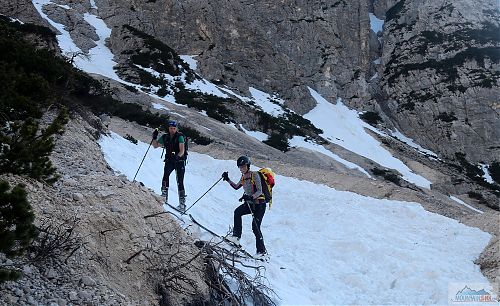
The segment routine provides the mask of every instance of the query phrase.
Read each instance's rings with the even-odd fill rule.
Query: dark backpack
[[[184,137],[184,147],[185,151],[183,157],[184,160],[187,160],[188,155],[189,139],[189,138],[182,133],[180,132],[176,132],[176,138],[174,139],[174,143],[178,146],[179,137],[182,136]],[[161,137],[163,137],[163,142],[165,146],[168,143],[167,138],[167,134],[165,134]],[[163,151],[162,153],[162,158],[163,156]],[[164,148],[165,150],[165,147]],[[167,155],[168,157],[168,154]]]

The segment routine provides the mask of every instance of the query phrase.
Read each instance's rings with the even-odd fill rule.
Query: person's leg
[[[185,200],[186,196],[184,187],[184,183],[185,167],[184,161],[180,161],[176,162],[176,176],[178,189],[179,199],[179,209],[182,211],[186,210],[185,209]]]
[[[242,232],[242,216],[245,215],[250,214],[250,211],[246,203],[244,203],[237,207],[234,212],[233,236],[238,237],[236,238],[241,238]]]
[[[253,213],[252,230],[256,238],[256,245],[257,253],[262,253],[262,254],[266,252],[266,250],[262,233],[261,229],[261,225],[265,212],[266,208],[266,204],[265,203],[261,203],[259,204],[255,204],[251,206]]]
[[[169,177],[171,173],[174,169],[173,164],[169,162],[165,162],[164,170],[164,174],[162,180],[162,195],[165,196],[165,202],[168,202],[168,197],[169,181]]]

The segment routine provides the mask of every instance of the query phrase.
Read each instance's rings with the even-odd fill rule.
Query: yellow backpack
[[[269,208],[271,208],[272,204],[272,190],[275,185],[275,174],[268,168],[262,168],[256,172],[259,174],[261,180],[262,188],[266,203],[269,203]],[[252,184],[256,185],[255,184],[252,174]]]

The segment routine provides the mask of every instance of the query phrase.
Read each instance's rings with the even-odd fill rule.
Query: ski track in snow
[[[489,283],[474,262],[489,241],[490,235],[478,229],[465,226],[455,220],[425,211],[418,203],[375,199],[284,176],[277,175],[272,209],[266,212],[262,229],[268,251],[271,255],[270,262],[264,264],[266,268],[265,274],[271,287],[281,299],[275,301],[282,305],[327,304],[448,304],[448,284],[455,282]],[[189,211],[200,222],[220,234],[226,234],[233,219],[233,210],[237,206],[241,191],[235,191],[225,182],[221,181]],[[229,171],[231,180],[238,180],[239,172],[234,161],[218,160],[206,155],[190,152],[185,181],[188,207],[220,178],[222,171]],[[109,137],[102,137],[99,142],[106,160],[113,169],[132,179],[149,145],[141,142],[135,145],[114,133]],[[159,193],[163,167],[160,149],[154,150],[150,149],[136,179]],[[242,243],[251,254],[255,252],[255,242],[251,227],[251,217],[244,216]],[[172,174],[170,198],[173,205],[177,205],[177,192]],[[200,235],[202,239],[212,239],[210,235],[202,231],[194,231],[194,235]],[[252,270],[244,270],[253,274]]]

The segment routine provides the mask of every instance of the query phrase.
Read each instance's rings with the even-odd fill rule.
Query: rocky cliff
[[[489,164],[500,157],[500,105],[498,101],[500,80],[500,15],[497,1],[406,1],[402,0],[386,12],[381,65],[381,85],[384,95],[378,98],[381,107],[399,129],[426,147],[441,153],[445,156],[454,158],[456,153],[463,153],[467,160],[476,163],[481,161]]]
[[[127,24],[154,36],[182,54],[198,55],[199,71],[204,77],[237,89],[248,96],[249,85],[270,93],[277,93],[286,99],[288,106],[299,112],[307,111],[314,105],[306,86],[313,86],[333,101],[339,96],[366,96],[365,92],[358,94],[358,82],[364,84],[363,77],[369,66],[369,52],[368,39],[370,35],[368,15],[368,4],[364,1],[347,2],[342,0],[336,1],[263,1],[257,2],[237,1],[151,1],[145,3],[138,1],[111,0],[107,1],[97,1],[101,15],[111,24],[117,26]]]
[[[146,1],[98,0],[94,2],[81,2],[53,1],[63,5],[49,4],[43,8],[52,19],[64,24],[74,40],[84,52],[94,45],[95,34],[82,17],[83,13],[91,11],[99,15],[113,30],[109,43],[118,60],[121,73],[137,79],[137,73],[127,72],[131,55],[125,49],[141,50],[141,46],[124,38],[124,26],[130,26],[161,41],[179,54],[197,55],[199,73],[205,78],[227,86],[247,96],[249,86],[283,97],[288,107],[300,113],[308,112],[314,105],[306,86],[313,87],[331,102],[341,97],[345,103],[360,110],[376,110],[385,119],[387,127],[397,128],[424,146],[449,158],[455,158],[457,153],[464,155],[466,160],[472,163],[482,162],[489,164],[499,159],[500,125],[498,104],[500,52],[499,24],[500,14],[496,1],[407,1],[384,0],[362,1],[258,1]],[[6,0],[0,13],[45,25],[30,4],[23,2],[16,6]],[[370,28],[369,12],[385,21],[384,29],[377,36]]]

